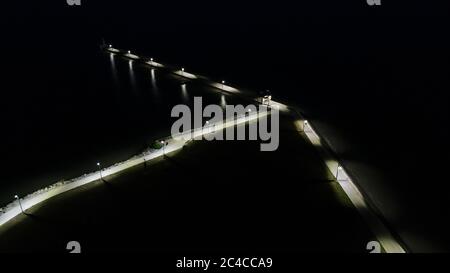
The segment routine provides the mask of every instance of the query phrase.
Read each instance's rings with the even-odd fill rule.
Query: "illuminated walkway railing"
[[[92,173],[86,174],[80,177],[66,181],[59,182],[40,190],[26,196],[9,204],[0,210],[0,227],[18,215],[22,213],[22,208],[25,211],[42,202],[60,194],[93,182],[101,180],[107,177],[121,172],[127,169],[143,164],[148,161],[162,156],[166,154],[174,152],[183,148],[189,140],[205,135],[214,133],[233,126],[242,125],[249,122],[253,122],[258,119],[267,116],[271,112],[264,111],[262,112],[254,112],[236,117],[232,117],[227,119],[222,122],[214,123],[169,137],[161,139],[157,141],[163,143],[163,148],[159,149],[150,149],[123,162],[121,162],[107,168]]]
[[[310,123],[302,117],[296,124],[300,131],[304,133],[308,139],[317,149],[324,162],[352,203],[368,225],[380,244],[387,253],[405,253],[404,249],[398,242],[391,232],[374,212],[373,208],[369,205],[360,191],[339,161],[335,158],[327,145],[323,141]],[[296,114],[301,116],[296,109],[293,110]]]

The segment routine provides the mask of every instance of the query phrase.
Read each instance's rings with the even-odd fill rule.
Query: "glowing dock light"
[[[159,142],[163,145],[163,156],[165,156],[165,148],[166,144],[165,141],[164,141]]]
[[[210,128],[210,123],[208,120],[207,122],[206,120],[205,125],[203,129],[207,128],[205,129],[207,129],[206,132],[207,133],[212,131],[208,129]]]
[[[221,84],[222,82],[222,89],[225,89],[225,86],[224,86],[226,82],[223,80],[222,80]]]
[[[131,51],[129,50],[126,52],[129,54],[131,54]]]
[[[112,45],[110,44],[107,46],[110,48],[112,48]]]
[[[307,120],[304,120],[303,123],[303,128],[302,129],[305,134],[307,132],[307,128],[308,124],[309,124]]]
[[[343,170],[342,166],[338,164],[337,170],[336,173],[336,179],[339,180],[339,172]]]
[[[19,205],[22,213],[24,213],[23,207],[22,206],[21,201],[18,195],[16,195],[13,197],[17,200],[18,200]]]
[[[100,162],[96,162],[98,163],[96,164],[98,168],[100,175],[100,179],[103,181],[102,171]]]

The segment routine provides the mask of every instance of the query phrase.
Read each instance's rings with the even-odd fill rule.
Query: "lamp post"
[[[163,146],[163,156],[165,156],[165,141],[161,141],[161,143]]]
[[[150,62],[152,66],[153,64],[153,58],[150,58]]]
[[[271,97],[271,93],[270,90],[266,90],[267,102],[267,106],[270,106],[272,95]]]
[[[101,171],[101,166],[100,162],[97,162],[97,166],[100,174],[100,178],[103,182],[102,169]]]
[[[303,131],[306,132],[306,126],[308,125],[308,121],[306,120],[305,119],[303,127]]]
[[[206,126],[204,126],[208,129],[209,127],[209,121],[206,121]],[[207,131],[208,131],[208,130],[207,130]]]
[[[339,172],[340,170],[341,172],[342,168],[338,162],[338,165],[336,174],[336,178],[337,182],[339,179],[338,180]]]
[[[126,52],[129,54],[131,54],[131,51],[129,50]]]
[[[19,205],[22,213],[24,213],[23,207],[22,206],[21,201],[18,195],[16,195],[14,196],[16,200],[18,200]]]
[[[223,80],[222,83],[222,88],[224,91],[224,86],[226,82]]]
[[[247,110],[248,114],[247,117],[247,121],[250,121],[251,118],[250,118],[252,111],[253,110],[249,109]]]
[[[182,72],[182,76],[184,76],[184,74],[185,68],[182,68],[181,70]]]

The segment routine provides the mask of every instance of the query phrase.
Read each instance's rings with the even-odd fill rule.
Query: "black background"
[[[2,18],[1,47],[3,54],[2,85],[13,90],[45,88],[45,81],[28,81],[24,73],[34,73],[36,79],[50,67],[44,60],[59,48],[79,54],[96,49],[102,38],[122,48],[132,48],[145,55],[152,54],[164,62],[187,65],[192,70],[258,90],[271,89],[275,97],[291,100],[298,104],[330,142],[341,158],[349,164],[360,163],[360,172],[356,172],[356,179],[412,251],[437,251],[450,250],[448,189],[448,111],[449,69],[448,6],[442,1],[382,1],[382,7],[368,6],[364,0],[347,1],[135,1],[82,1],[82,7],[68,7],[64,1],[23,1],[1,5]],[[6,159],[13,157],[18,152],[7,144],[17,138],[20,113],[11,102],[23,95],[22,92],[2,92],[2,137],[9,141],[2,141]],[[82,76],[85,63],[80,62],[78,69],[65,67],[62,60],[60,72],[70,71],[74,78]],[[54,98],[47,96],[38,98],[50,106]],[[24,99],[34,100],[38,94]],[[362,166],[371,166],[367,172]],[[39,110],[45,113],[47,108],[43,107]]]

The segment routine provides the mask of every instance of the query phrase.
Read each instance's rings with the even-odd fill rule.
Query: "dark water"
[[[411,0],[395,6],[390,4],[377,11],[367,9],[364,3],[356,5],[326,1],[322,4],[284,5],[249,4],[221,8],[188,4],[147,4],[123,3],[91,5],[76,11],[61,7],[54,9],[37,4],[14,15],[9,20],[12,25],[2,34],[8,38],[2,41],[4,65],[1,106],[2,140],[5,171],[1,175],[1,201],[8,199],[15,192],[28,192],[30,178],[38,183],[73,175],[74,165],[93,170],[97,161],[108,163],[142,149],[151,136],[160,134],[167,125],[171,105],[182,102],[179,83],[157,73],[159,91],[152,87],[150,70],[134,67],[136,86],[131,82],[129,63],[116,59],[117,79],[112,74],[110,57],[99,52],[97,46],[102,37],[119,48],[128,48],[161,61],[185,67],[190,70],[256,90],[270,89],[275,97],[297,103],[338,154],[352,175],[412,250],[423,251],[449,249],[450,242],[448,218],[450,214],[448,177],[449,69],[449,42],[446,28],[448,8]],[[211,96],[210,101],[217,102],[219,97]],[[199,86],[193,92],[203,92]]]

